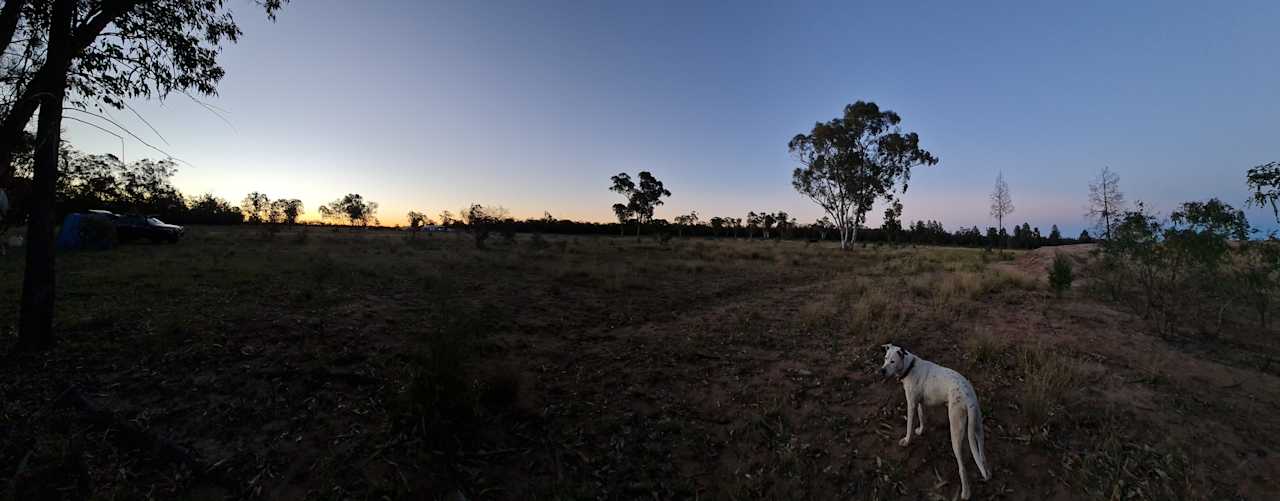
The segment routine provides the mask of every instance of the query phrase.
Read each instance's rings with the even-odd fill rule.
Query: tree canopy
[[[816,123],[809,134],[797,134],[788,143],[789,151],[802,166],[793,170],[793,187],[819,205],[833,220],[840,232],[842,249],[855,240],[857,232],[877,199],[890,196],[900,184],[902,193],[906,191],[913,166],[935,165],[939,160],[929,152],[920,148],[918,134],[900,132],[900,115],[888,110],[882,110],[875,103],[859,101],[845,107],[843,115],[830,121]]]
[[[664,187],[663,183],[647,171],[641,171],[638,175],[639,181],[638,185],[631,179],[630,175],[624,172],[611,177],[612,185],[609,189],[622,195],[626,198],[627,204],[615,204],[613,209],[621,224],[630,219],[635,219],[637,226],[637,238],[643,225],[652,221],[656,207],[663,204],[662,198],[671,196],[671,192]]]

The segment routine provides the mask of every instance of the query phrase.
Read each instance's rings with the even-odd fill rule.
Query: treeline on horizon
[[[88,154],[65,148],[61,155],[55,209],[59,220],[67,214],[95,210],[151,215],[171,223],[191,225],[292,224],[381,228],[376,217],[377,205],[352,193],[318,209],[325,218],[321,221],[299,221],[303,204],[295,199],[272,200],[262,193],[252,192],[238,205],[211,194],[186,196],[170,182],[178,167],[172,160],[140,160],[128,163],[111,154]],[[640,225],[643,235],[661,238],[665,235],[683,237],[829,241],[839,237],[824,221],[799,225],[783,211],[750,213],[745,218],[715,217],[703,221],[694,213],[675,217],[673,221],[655,217]],[[856,236],[859,242],[970,246],[975,247],[999,246],[1006,241],[1009,248],[1031,248],[1093,241],[1087,231],[1078,238],[1063,237],[1054,226],[1046,233],[1025,223],[1006,233],[991,226],[984,231],[975,226],[950,232],[940,222],[930,220],[905,225],[891,224],[876,228],[862,228]],[[600,223],[560,219],[547,214],[540,218],[520,219],[505,217],[495,223],[494,233],[541,233],[575,235],[635,235],[636,221]],[[21,161],[8,191],[15,225],[24,222],[30,179],[30,163]],[[422,225],[466,230],[466,219],[444,211],[437,221],[425,218]]]

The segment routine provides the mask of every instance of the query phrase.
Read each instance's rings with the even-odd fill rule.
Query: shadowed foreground
[[[192,228],[187,242],[60,255],[58,346],[45,354],[12,356],[0,368],[0,486],[5,498],[312,498],[443,497],[457,490],[471,499],[580,498],[950,498],[959,488],[943,409],[930,409],[924,437],[903,449],[905,406],[899,384],[876,379],[882,344],[891,340],[968,376],[982,401],[993,481],[973,484],[976,498],[1269,498],[1277,491],[1280,388],[1277,336],[1248,323],[1229,324],[1218,338],[1150,335],[1141,319],[1086,294],[1087,282],[1058,300],[1044,286],[1045,248],[1007,261],[978,250],[942,248],[857,248],[849,252],[796,242],[677,239],[668,246],[630,238],[531,236],[477,250],[462,236],[302,229],[270,234],[251,228]],[[18,259],[0,264],[3,304],[15,305],[21,279]],[[4,349],[14,343],[15,308],[4,312]]]

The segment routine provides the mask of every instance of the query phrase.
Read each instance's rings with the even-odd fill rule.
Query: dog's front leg
[[[912,395],[908,394],[907,405],[907,429],[905,437],[900,440],[899,444],[904,447],[909,445],[912,435],[914,417],[917,411],[915,410],[919,407]]]

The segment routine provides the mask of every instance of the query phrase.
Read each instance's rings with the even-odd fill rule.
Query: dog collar
[[[912,357],[905,371],[897,378],[901,381],[907,377],[914,367],[916,359],[915,357]]]

